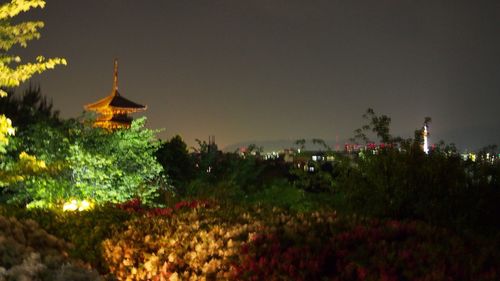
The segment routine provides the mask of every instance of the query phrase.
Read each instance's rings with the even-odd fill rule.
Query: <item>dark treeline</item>
[[[365,144],[371,143],[370,134],[386,144],[383,148],[345,153],[334,152],[325,147],[324,155],[332,155],[333,161],[309,161],[305,164],[313,168],[312,172],[282,159],[264,160],[251,150],[241,156],[236,153],[223,153],[215,146],[199,141],[195,153],[189,154],[186,146],[179,136],[165,142],[157,153],[158,159],[173,182],[177,193],[182,196],[211,196],[241,204],[245,202],[276,205],[301,211],[327,207],[350,213],[383,218],[416,219],[458,230],[495,234],[500,228],[500,224],[497,219],[500,214],[500,164],[497,158],[487,158],[487,154],[496,157],[496,146],[490,146],[478,152],[477,159],[463,159],[454,146],[441,142],[427,154],[422,151],[422,130],[415,130],[415,138],[405,139],[390,135],[391,119],[386,115],[378,116],[370,108],[364,116],[367,123],[355,131],[354,141]],[[432,120],[426,117],[424,121],[427,125]],[[303,150],[296,157],[308,154]],[[305,140],[297,144],[304,148]]]

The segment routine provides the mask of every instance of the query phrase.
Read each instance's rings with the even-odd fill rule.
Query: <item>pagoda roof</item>
[[[114,66],[114,74],[113,87],[110,95],[96,102],[88,104],[84,106],[85,110],[99,111],[103,111],[110,110],[134,112],[144,110],[146,109],[146,106],[131,101],[120,95],[118,91],[118,63],[115,59]]]
[[[89,104],[85,105],[85,110],[91,110],[98,111],[106,108],[111,109],[123,110],[134,111],[145,110],[146,106],[136,103],[127,99],[119,94],[117,90],[115,90],[108,96],[94,103]]]

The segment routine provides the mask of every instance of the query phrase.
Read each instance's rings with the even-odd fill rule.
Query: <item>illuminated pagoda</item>
[[[94,111],[99,114],[94,123],[94,127],[100,127],[111,130],[122,128],[129,128],[133,119],[127,114],[145,110],[146,106],[138,104],[127,99],[120,95],[118,91],[118,62],[115,58],[114,65],[114,77],[112,90],[110,95],[94,103],[88,104],[83,107],[87,111]]]

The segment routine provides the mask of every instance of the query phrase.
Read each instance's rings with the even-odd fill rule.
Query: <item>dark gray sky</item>
[[[368,107],[393,118],[393,134],[409,136],[421,125],[425,116],[432,116],[431,141],[454,142],[464,149],[500,142],[500,0],[320,0],[316,1],[278,0],[208,0],[204,1],[132,0],[48,0],[46,8],[29,11],[24,17],[43,20],[46,24],[41,38],[19,52],[27,61],[38,55],[65,57],[70,65],[37,76],[33,80],[40,83],[44,94],[52,98],[64,117],[75,117],[83,111],[82,106],[108,95],[112,84],[112,63],[116,56],[120,62],[120,91],[125,97],[148,106],[149,128],[166,128],[163,138],[179,134],[192,146],[195,138],[206,139],[213,134],[221,147],[241,141],[308,138],[343,139],[350,137],[353,130],[362,124],[361,116]]]

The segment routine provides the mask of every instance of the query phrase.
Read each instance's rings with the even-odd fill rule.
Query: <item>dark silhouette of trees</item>
[[[181,193],[184,192],[185,185],[194,178],[194,163],[188,151],[186,144],[180,136],[176,135],[169,140],[161,144],[160,148],[157,150],[156,155],[158,161],[163,167],[164,171],[168,176],[172,183]]]
[[[363,119],[367,121],[368,123],[359,128],[354,131],[355,135],[351,140],[356,143],[362,142],[367,143],[373,142],[366,133],[371,132],[376,134],[380,141],[384,143],[390,143],[395,141],[390,133],[390,128],[391,118],[386,115],[377,116],[372,108],[368,108],[365,114],[362,115]]]
[[[306,141],[305,139],[299,139],[295,141],[294,144],[298,146],[300,150],[304,150],[305,149],[305,145]]]
[[[31,124],[41,122],[45,122],[54,125],[59,125],[61,122],[59,116],[59,111],[54,109],[52,101],[42,94],[40,86],[35,86],[31,85],[20,95],[17,95],[12,91],[7,97],[0,99],[0,112],[7,115],[12,121],[14,126],[21,130],[21,131]]]
[[[317,138],[313,138],[312,141],[312,143],[316,145],[320,145],[323,148],[328,151],[332,151],[331,147],[322,139]]]

